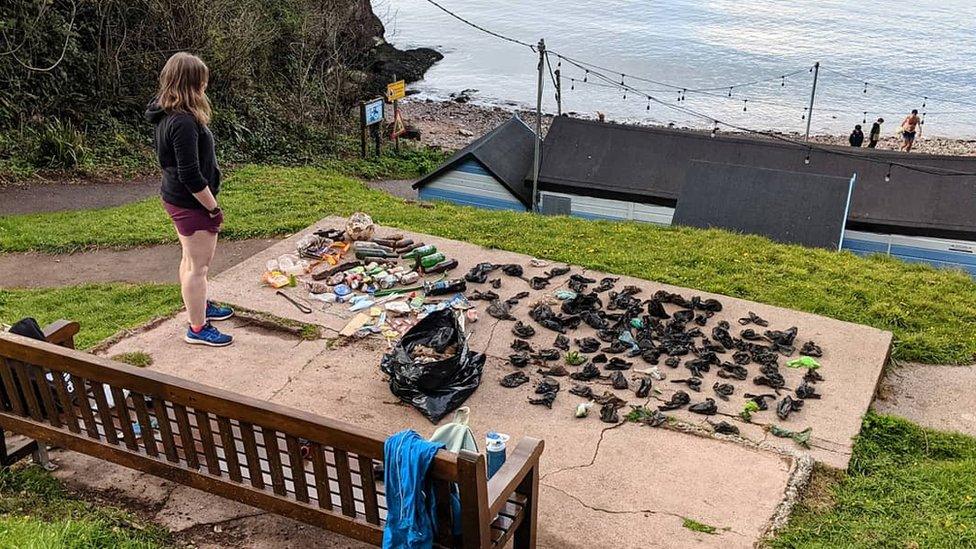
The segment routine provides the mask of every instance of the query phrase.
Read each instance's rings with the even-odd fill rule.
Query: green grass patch
[[[179,289],[176,285],[144,284],[94,284],[86,285],[44,289],[0,289],[0,323],[11,324],[27,316],[35,317],[42,326],[59,319],[78,321],[81,325],[80,333],[76,337],[76,345],[82,349],[90,348],[120,330],[137,326],[159,316],[170,314],[182,305]]]
[[[717,528],[708,525],[689,518],[684,518],[683,521],[682,526],[687,529],[697,532],[708,534],[716,534]]]
[[[137,367],[144,368],[151,366],[153,362],[152,356],[147,353],[139,351],[133,351],[114,355],[110,357],[113,360]]]
[[[810,312],[891,331],[895,334],[894,358],[930,363],[969,363],[976,357],[976,282],[965,273],[906,263],[882,256],[863,258],[854,255],[773,243],[765,238],[712,230],[657,226],[634,222],[591,221],[575,218],[488,211],[442,203],[425,208],[368,188],[360,181],[320,169],[247,166],[227,179],[221,198],[226,215],[224,238],[240,239],[293,233],[328,215],[346,216],[357,210],[368,211],[378,223],[583,266]],[[34,251],[61,252],[102,247],[126,247],[175,241],[175,234],[156,198],[105,210],[0,217],[0,251]]]
[[[848,475],[830,488],[817,487],[817,496],[803,501],[795,511],[788,527],[770,544],[775,547],[792,548],[800,547],[891,548],[922,547],[945,548],[976,547],[976,438],[930,430],[893,417],[868,414],[856,443]]]
[[[169,533],[161,527],[147,523],[118,508],[94,505],[70,497],[53,477],[38,467],[0,469],[0,549],[45,548],[100,548],[149,549],[175,546]]]

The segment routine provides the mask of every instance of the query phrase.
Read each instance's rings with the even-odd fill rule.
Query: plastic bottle
[[[510,437],[506,434],[491,432],[487,432],[486,438],[487,477],[490,479],[502,466],[506,460],[506,444]]]

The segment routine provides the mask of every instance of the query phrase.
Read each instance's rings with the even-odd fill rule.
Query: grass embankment
[[[143,522],[125,511],[112,507],[98,506],[73,498],[65,492],[58,481],[37,466],[18,469],[0,469],[0,549],[49,548],[96,548],[147,549],[173,546],[170,534],[161,527]]]
[[[905,420],[868,414],[856,443],[848,475],[835,485],[821,486],[816,497],[807,499],[794,513],[789,525],[771,545],[784,548],[802,547],[913,548],[951,548],[976,547],[976,438],[924,429]]]
[[[42,326],[59,319],[80,321],[82,328],[76,339],[77,348],[88,349],[120,330],[137,326],[157,317],[171,313],[182,305],[179,288],[175,285],[145,284],[138,285],[122,284],[95,284],[44,289],[0,289],[0,324],[12,324],[24,317],[33,316]]]
[[[423,207],[369,189],[358,180],[313,168],[243,167],[226,181],[221,198],[227,217],[223,236],[231,240],[294,233],[326,215],[347,215],[358,210],[369,212],[379,223],[584,266],[805,311],[892,331],[896,335],[894,358],[931,363],[969,363],[976,357],[976,283],[966,274],[880,257],[861,258],[850,254],[776,244],[762,237],[737,235],[722,231],[656,226],[641,223],[597,221],[480,210],[445,204]],[[72,212],[0,217],[0,252],[34,251],[65,252],[101,247],[126,247],[171,242],[175,239],[171,226],[156,198],[95,212]]]

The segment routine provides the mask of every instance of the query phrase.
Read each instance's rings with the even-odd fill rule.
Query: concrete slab
[[[58,467],[53,473],[67,488],[84,492],[95,492],[108,497],[115,497],[130,505],[145,509],[155,509],[164,504],[170,493],[178,484],[109,462],[82,454],[61,450],[52,450],[49,455],[51,459]]]
[[[178,485],[172,492],[163,507],[158,511],[154,517],[155,522],[175,532],[179,532],[203,524],[221,523],[252,516],[263,514],[261,510],[185,486]]]
[[[930,428],[945,431],[954,431],[976,437],[976,396],[972,390],[976,385],[976,366],[956,366],[905,364],[890,369],[886,375],[873,406],[880,413],[896,415]]]

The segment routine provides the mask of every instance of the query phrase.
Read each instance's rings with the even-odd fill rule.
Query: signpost
[[[398,105],[398,101],[405,97],[405,80],[396,80],[387,86],[386,101],[393,103],[393,129],[391,132],[391,139],[394,140],[395,149],[399,154],[399,136],[405,133],[406,129],[399,111]]]
[[[375,140],[376,155],[380,156],[380,134],[378,125],[384,120],[384,98],[379,97],[371,100],[360,102],[361,142],[361,154],[364,159],[367,155],[367,129],[371,130]]]

